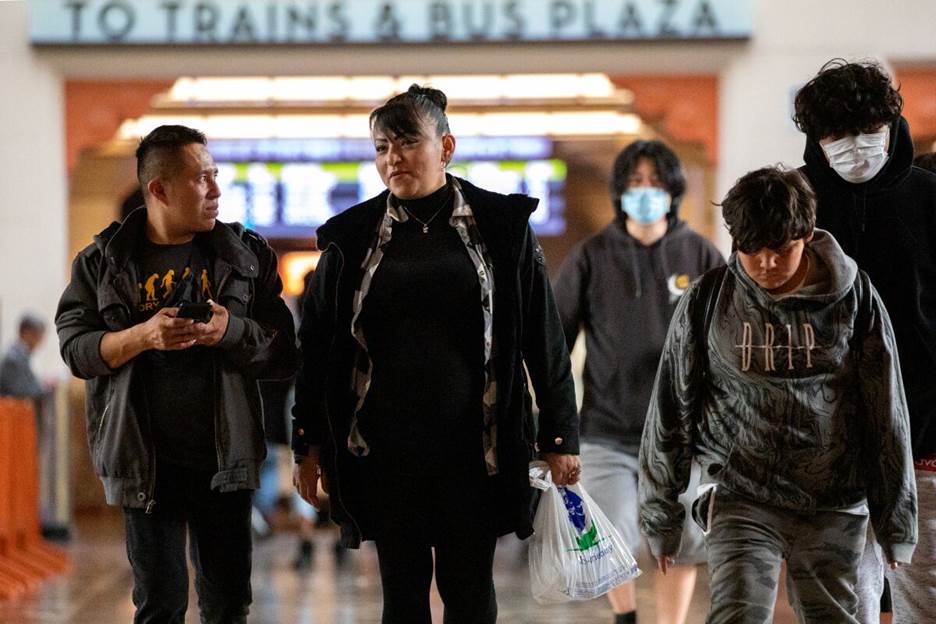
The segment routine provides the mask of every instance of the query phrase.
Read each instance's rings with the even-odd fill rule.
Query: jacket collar
[[[240,223],[223,223],[217,220],[215,226],[211,231],[197,234],[195,240],[206,245],[214,254],[216,258],[232,266],[234,270],[246,277],[253,278],[259,274],[257,257],[243,240],[245,229]],[[108,263],[116,270],[123,270],[132,256],[134,250],[145,235],[146,211],[145,205],[133,211],[121,222],[114,222],[95,237],[95,243],[102,252]]]
[[[538,204],[539,200],[518,194],[504,195],[482,189],[458,177],[462,192],[474,215],[483,239],[489,248],[503,249],[502,244],[512,240],[518,244],[527,225],[529,217]],[[386,212],[389,191],[385,190],[379,195],[354,206],[333,217],[317,230],[317,248],[323,250],[334,243],[345,253],[353,253],[354,249],[365,250],[376,230],[377,224]]]

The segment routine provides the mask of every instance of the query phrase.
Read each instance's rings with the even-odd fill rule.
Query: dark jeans
[[[134,575],[133,603],[136,607],[135,624],[184,623],[188,602],[189,585],[186,558],[186,538],[190,539],[190,554],[196,577],[195,582],[202,624],[228,624],[245,622],[251,600],[250,576],[251,570],[251,490],[222,493],[209,489],[212,473],[181,469],[163,464],[158,467],[154,511],[147,515],[143,509],[124,508],[127,551]]]
[[[497,540],[494,536],[471,537],[459,536],[444,540],[434,546],[436,582],[444,605],[443,624],[493,624],[497,618],[497,608],[493,577],[493,558]],[[432,546],[425,544],[421,545],[403,536],[391,538],[380,538],[376,541],[384,600],[382,624],[431,624],[429,597],[433,568]]]

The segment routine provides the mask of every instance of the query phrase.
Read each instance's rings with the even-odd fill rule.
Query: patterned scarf
[[[497,438],[496,408],[497,392],[495,371],[496,347],[493,334],[494,288],[493,264],[481,236],[470,205],[466,201],[457,178],[450,178],[454,194],[454,209],[448,224],[456,230],[477,272],[481,290],[481,302],[484,324],[484,390],[482,399],[483,425],[482,441],[487,472],[491,476],[498,473],[496,456]],[[363,277],[354,295],[352,313],[351,330],[358,346],[355,356],[351,382],[356,401],[347,444],[349,450],[358,457],[369,454],[369,447],[358,429],[358,414],[363,405],[370,386],[373,368],[360,319],[361,313],[373,279],[383,257],[385,248],[390,241],[394,222],[406,222],[409,218],[405,211],[394,205],[388,195],[386,211],[361,266]]]

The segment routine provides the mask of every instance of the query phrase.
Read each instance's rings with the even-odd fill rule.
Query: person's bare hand
[[[189,348],[195,344],[196,334],[193,319],[177,318],[178,308],[172,307],[165,307],[156,312],[152,317],[140,326],[143,342],[148,349],[163,350],[179,350]]]
[[[318,450],[310,451],[310,455],[303,457],[301,463],[294,464],[293,473],[293,483],[302,498],[316,509],[320,509],[321,502],[318,496],[318,483],[320,478],[322,478],[322,488],[325,493],[329,491],[321,471]]]
[[[227,330],[229,319],[229,314],[226,308],[209,299],[208,302],[211,306],[212,316],[209,322],[205,323],[197,323],[195,326],[197,344],[207,346],[213,346],[219,343],[223,338]]]
[[[581,471],[579,455],[552,453],[544,453],[543,458],[549,465],[553,483],[558,486],[573,485],[579,481]]]

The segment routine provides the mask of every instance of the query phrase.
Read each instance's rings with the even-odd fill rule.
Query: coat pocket
[[[233,278],[218,295],[218,303],[229,311],[229,313],[242,317],[249,316],[249,312],[251,308],[252,290],[250,282],[244,279]]]
[[[691,515],[694,522],[699,526],[702,531],[703,535],[708,535],[711,529],[715,506],[715,497],[717,488],[717,484],[705,484],[699,486],[698,495],[691,505]]]

